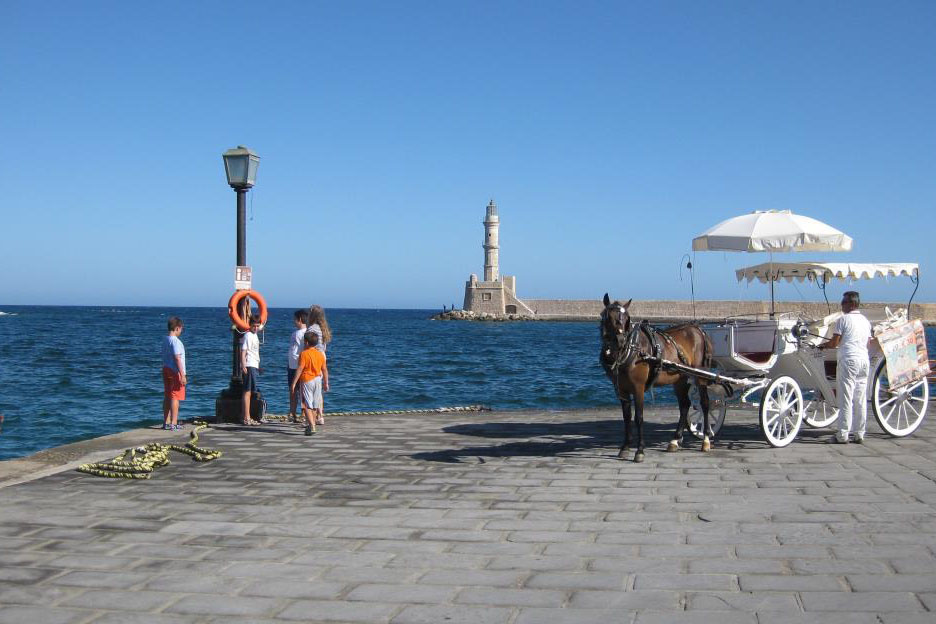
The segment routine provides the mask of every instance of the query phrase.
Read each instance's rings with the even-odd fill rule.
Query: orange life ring
[[[231,297],[228,305],[230,317],[237,328],[243,331],[247,331],[250,329],[249,320],[241,317],[238,309],[242,300],[246,297],[254,300],[258,304],[261,326],[266,323],[268,316],[268,312],[266,303],[264,299],[258,292],[251,290],[238,290]]]

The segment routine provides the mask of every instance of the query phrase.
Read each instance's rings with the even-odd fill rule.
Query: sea
[[[188,379],[187,396],[180,409],[180,420],[214,417],[216,396],[229,385],[232,369],[232,341],[227,308],[0,306],[0,414],[5,415],[0,432],[0,460],[28,455],[49,447],[161,423],[162,388],[160,348],[169,316],[183,318]],[[436,310],[326,309],[333,337],[327,351],[331,390],[325,396],[326,412],[429,408],[478,405],[499,409],[566,409],[617,405],[613,390],[598,363],[599,337],[597,322],[474,322],[429,320]],[[286,375],[288,342],[293,327],[293,309],[271,309],[261,337],[261,390],[270,413],[288,413]]]
[[[161,423],[162,388],[160,348],[169,316],[183,318],[188,378],[187,397],[180,410],[181,420],[213,417],[217,395],[229,384],[232,368],[232,341],[227,308],[0,306],[0,442],[0,460],[24,456],[54,446]],[[600,342],[597,322],[474,322],[429,320],[436,310],[327,309],[326,313],[334,336],[327,350],[331,390],[325,396],[326,412],[390,410],[482,405],[499,410],[521,409],[558,410],[618,406],[613,389],[598,363]],[[293,328],[292,309],[272,309],[261,337],[261,391],[272,414],[285,414],[289,408],[286,382],[287,346]],[[661,404],[676,403],[670,388],[658,388],[648,400]],[[936,353],[936,328],[926,328],[930,354]]]

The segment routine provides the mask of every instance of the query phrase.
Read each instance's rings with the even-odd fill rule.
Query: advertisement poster
[[[930,373],[923,323],[917,319],[895,328],[883,332],[877,336],[886,360],[887,372],[890,387],[897,387],[918,379]]]

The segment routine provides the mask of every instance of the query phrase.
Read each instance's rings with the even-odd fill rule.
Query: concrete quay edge
[[[124,451],[153,442],[165,444],[185,444],[190,438],[190,434],[194,426],[191,422],[185,422],[185,429],[180,431],[167,431],[156,425],[106,435],[48,448],[27,456],[0,460],[0,489],[13,485],[38,479],[61,472],[75,469],[83,464],[100,462],[112,459]],[[374,418],[369,414],[344,414],[339,418]],[[600,411],[606,408],[584,408],[575,412]],[[529,410],[500,410],[501,413],[522,413]],[[387,416],[407,416],[402,412],[388,412]],[[270,414],[276,420],[286,420],[282,415]],[[225,424],[209,423],[210,427],[224,427]],[[454,418],[466,414],[451,413]]]
[[[160,426],[146,427],[88,439],[45,449],[24,457],[14,458],[0,461],[0,488],[37,479],[63,471],[72,470],[85,463],[94,463],[114,458],[121,452],[150,442],[171,443],[183,443],[188,440],[191,427],[189,424],[186,431],[165,431]]]

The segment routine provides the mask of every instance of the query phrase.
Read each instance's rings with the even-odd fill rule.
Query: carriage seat
[[[777,329],[777,321],[760,321],[747,324],[739,324],[734,327],[733,346],[736,354],[754,364],[763,365],[769,364],[774,359]]]
[[[753,352],[745,351],[741,351],[737,354],[752,362],[759,364],[765,364],[770,361],[770,360],[773,355],[773,351],[759,351]]]

